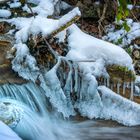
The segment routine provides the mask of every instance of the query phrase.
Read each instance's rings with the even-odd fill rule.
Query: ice
[[[126,83],[124,81],[123,86],[123,95],[127,94],[125,93],[126,91]]]
[[[107,87],[111,86],[110,85],[110,78],[107,78]]]
[[[110,119],[118,121],[118,122],[128,126],[139,125],[140,123],[140,108],[139,104],[129,101],[131,100],[126,99],[119,95],[115,93],[109,89],[104,86],[103,86],[98,87],[98,88],[102,102],[103,106],[101,113],[98,117],[99,118]]]
[[[46,96],[50,98],[50,102],[52,103],[55,108],[57,108],[58,112],[62,113],[64,117],[70,117],[68,116],[73,115],[75,114],[75,110],[74,112],[70,99],[70,94],[71,88],[69,84],[71,84],[71,70],[68,76],[64,90],[62,89],[61,85],[56,73],[59,65],[60,65],[61,61],[61,59],[59,59],[59,60],[55,66],[49,71],[45,74],[45,79],[46,85],[42,85],[43,89],[46,90],[46,88],[50,89],[50,92],[46,92]],[[46,86],[47,84],[47,88]],[[65,93],[63,92],[66,91],[65,92]]]
[[[97,89],[97,82],[94,76],[93,76],[89,74],[86,75],[85,74],[82,80],[82,85],[80,93],[80,97],[76,103],[75,104],[75,109],[76,107],[82,116],[86,116],[90,118],[90,119],[94,117],[96,118],[100,114],[102,103],[99,95]]]
[[[131,91],[130,96],[130,100],[133,100],[134,98],[134,82],[132,80],[131,85]]]
[[[118,81],[117,86],[117,94],[120,94],[120,87],[121,85]]]
[[[40,73],[39,74],[39,69],[36,64],[36,61],[34,57],[30,55],[28,47],[27,48],[26,44],[18,43],[20,44],[16,44],[15,43],[14,48],[16,48],[16,56],[12,61],[12,69],[17,72],[18,72],[19,75],[24,78],[28,80],[31,80],[35,82],[35,81],[37,78],[37,77]]]
[[[135,83],[138,84],[140,83],[140,76],[137,75],[136,78]]]
[[[110,89],[113,90],[113,83],[111,83],[111,85]]]
[[[74,77],[75,79],[74,78],[75,84],[74,89],[75,93],[78,92],[78,66],[75,62],[74,67],[74,75],[75,73]]]

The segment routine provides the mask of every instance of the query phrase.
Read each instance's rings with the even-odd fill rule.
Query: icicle
[[[64,68],[63,74],[64,82],[66,79],[66,67],[64,62],[63,66],[64,66],[63,70]]]
[[[110,78],[107,78],[107,87],[110,87]]]
[[[71,88],[71,93],[73,93],[73,79],[71,77],[71,86],[70,84]]]
[[[131,81],[131,89],[130,100],[133,100],[134,98],[134,83],[135,82]]]
[[[129,88],[130,83],[128,82],[127,81],[126,87]]]
[[[79,99],[82,100],[82,93],[84,89],[83,90],[84,86],[84,81],[82,76],[81,82],[81,86],[80,90]]]
[[[117,86],[117,93],[120,94],[120,83],[118,81]]]
[[[124,81],[123,86],[123,95],[125,95],[126,89],[126,83]]]
[[[109,84],[111,85],[111,89],[113,92],[113,83]]]
[[[68,99],[70,99],[70,93],[72,90],[72,66],[70,62],[66,60],[65,60],[69,66],[70,70],[68,74],[68,75],[64,89],[65,91],[65,93]]]
[[[81,86],[82,82],[81,84],[81,78],[79,74],[78,79],[78,92],[77,96],[80,100],[80,94]]]
[[[106,78],[103,78],[104,86],[106,86],[107,85]]]
[[[74,91],[77,92],[78,90],[78,65],[76,64],[74,64],[74,75],[75,73],[74,78],[75,82]]]

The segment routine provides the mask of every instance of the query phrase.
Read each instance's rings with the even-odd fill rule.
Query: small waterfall
[[[4,97],[16,100],[25,104],[32,110],[35,112],[39,112],[43,113],[46,112],[46,107],[44,106],[48,105],[46,103],[47,99],[46,99],[44,91],[36,85],[32,83],[27,83],[29,84],[24,84],[21,86],[22,85],[11,84],[13,85],[9,84],[1,85],[0,88],[0,98],[6,98]]]
[[[3,113],[3,118],[6,119],[6,115],[9,114],[9,118],[7,118],[7,122],[10,122],[10,117],[12,118],[11,122],[12,123],[8,125],[17,133],[18,135],[24,139],[29,140],[39,140],[39,139],[43,140],[47,139],[51,140],[55,140],[54,133],[53,135],[52,125],[50,119],[50,115],[48,114],[45,116],[40,115],[40,114],[33,111],[27,106],[24,104],[18,101],[12,99],[2,98],[0,101],[7,106],[7,110],[4,110]]]
[[[68,139],[70,140],[72,136],[71,131],[69,136],[68,131],[70,128],[68,124],[64,120],[57,116],[52,112],[50,111],[51,105],[45,95],[45,91],[43,89],[32,83],[28,83],[26,84],[21,85],[9,84],[1,85],[0,88],[0,100],[1,106],[0,111],[3,115],[3,119],[6,123],[11,121],[6,121],[6,119],[12,120],[10,124],[7,124],[22,138],[28,140],[63,140]],[[2,110],[4,107],[3,103],[4,104],[9,105],[7,108]],[[5,116],[9,116],[8,118]],[[67,127],[69,128],[64,128]]]

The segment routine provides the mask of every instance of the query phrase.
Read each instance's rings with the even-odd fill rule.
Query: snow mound
[[[69,28],[70,35],[69,38],[69,42],[70,50],[68,54],[67,53],[67,57],[73,60],[86,59],[92,59],[93,61],[97,61],[97,60],[101,59],[106,63],[104,64],[109,65],[114,64],[128,67],[131,71],[133,69],[132,60],[130,56],[121,48],[120,47],[105,41],[98,39],[87,34],[83,32],[75,25],[74,25]]]

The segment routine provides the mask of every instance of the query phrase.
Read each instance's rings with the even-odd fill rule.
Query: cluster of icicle
[[[81,115],[82,116],[87,117],[91,119],[96,118],[110,119],[115,120],[125,125],[136,125],[140,124],[140,106],[137,104],[126,99],[119,95],[121,86],[122,85],[118,82],[116,85],[110,85],[109,79],[104,79],[104,86],[105,84],[106,88],[103,86],[98,86],[98,83],[94,75],[93,75],[89,73],[84,73],[80,72],[78,65],[74,62],[72,63],[64,57],[59,57],[58,62],[50,71],[46,73],[45,78],[45,85],[41,86],[44,88],[47,87],[47,89],[51,89],[50,95],[46,94],[50,99],[50,100],[53,105],[53,106],[57,108],[57,111],[62,113],[64,117],[68,117],[72,115],[76,115],[76,114],[75,110],[79,110],[78,111]],[[134,83],[132,82],[130,83],[124,83],[123,86],[123,94],[125,94],[126,88],[131,89],[130,99],[133,100],[134,87]],[[60,72],[59,77],[58,79],[57,72],[58,74],[60,70],[59,69],[61,62],[61,61],[65,61],[66,63],[69,67],[69,71],[67,74],[65,70]],[[107,88],[108,87],[113,89],[113,86],[118,88],[117,89],[117,93],[119,93],[115,95],[115,93]]]
[[[63,57],[59,56],[52,50],[55,56],[58,61],[54,67],[50,70],[48,72],[45,68],[41,70],[40,69],[40,68],[35,65],[35,58],[33,58],[30,54],[28,49],[26,45],[20,44],[22,45],[17,47],[16,57],[14,59],[12,63],[13,65],[13,69],[17,71],[19,75],[26,79],[33,81],[35,83],[36,79],[40,80],[41,83],[40,86],[45,92],[44,91],[45,96],[49,99],[49,101],[52,106],[54,112],[62,114],[64,118],[68,118],[72,116],[76,115],[77,111],[83,116],[85,116],[91,119],[96,118],[101,118],[117,120],[117,121],[122,123],[126,125],[135,125],[132,123],[127,123],[127,120],[124,118],[114,119],[113,115],[110,111],[110,117],[107,117],[108,115],[109,114],[103,115],[102,114],[104,107],[104,105],[100,95],[98,91],[98,83],[95,76],[93,74],[89,73],[82,73],[80,70],[78,63],[69,61],[67,57]],[[134,86],[132,81],[131,84],[125,84],[124,82],[123,89],[123,94],[125,94],[125,89],[127,88],[131,88],[131,94],[130,98],[132,101],[133,97],[133,94]],[[113,89],[113,85],[109,85],[109,79],[105,79],[104,81],[104,85],[108,87]],[[68,67],[69,71],[65,70],[66,69],[61,68],[61,63],[63,62]],[[121,87],[119,81],[117,84],[117,92],[119,95],[120,87]],[[24,62],[26,67],[22,68],[21,66],[23,66],[21,62]],[[119,115],[121,111],[121,107],[119,112],[118,110]],[[115,104],[119,101],[117,101],[113,103]],[[114,95],[115,101],[116,99]],[[112,103],[110,103],[111,107]],[[126,108],[126,112],[128,111]],[[31,62],[30,60],[31,57]]]
[[[134,98],[135,88],[137,88],[135,85],[135,81],[125,82],[119,82],[119,78],[118,81],[117,83],[117,81],[113,82],[112,79],[110,82],[110,78],[100,78],[99,85],[103,85],[107,87],[113,91],[116,89],[116,93],[119,94],[120,94],[122,88],[122,95],[126,96],[124,95],[126,95],[126,90],[129,90],[130,94],[131,95],[128,95],[130,100],[132,100],[133,102]]]

